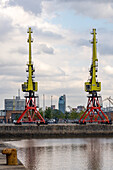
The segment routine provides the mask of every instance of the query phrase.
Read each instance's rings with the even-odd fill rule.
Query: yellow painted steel
[[[33,42],[31,39],[31,34],[32,32],[30,27],[28,32],[29,34],[28,44],[29,42],[29,62],[28,66],[29,70],[27,71],[29,71],[28,84],[28,91],[33,91],[33,87],[32,76],[32,66],[33,66],[31,62],[31,42]]]
[[[88,82],[85,82],[85,91],[90,93],[91,95],[92,93],[93,92],[97,92],[101,91],[101,82],[98,82],[96,79],[97,75],[96,74],[98,70],[97,71],[98,65],[97,53],[96,44],[97,43],[96,36],[96,29],[93,29],[93,32],[90,34],[93,34],[93,39],[91,43],[93,44],[93,51],[92,62],[91,67],[89,73],[90,71],[90,78]]]
[[[15,96],[13,96],[13,110],[15,110]]]
[[[28,66],[28,79],[26,83],[25,81],[23,85],[22,83],[22,90],[23,92],[27,92],[31,91],[34,92],[38,90],[37,86],[38,88],[38,83],[33,81],[33,73],[35,70],[33,68],[32,59],[31,55],[32,57],[31,52],[31,44],[33,41],[31,35],[32,31],[30,26],[29,29],[27,33],[29,33],[29,37],[27,41],[29,44],[29,63],[27,64]]]
[[[17,156],[17,151],[14,147],[14,149],[7,148],[2,150],[2,154],[6,154],[6,161],[7,165],[18,165]]]

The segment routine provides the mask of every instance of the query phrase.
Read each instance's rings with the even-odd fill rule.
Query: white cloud
[[[56,17],[59,11],[67,9],[73,10],[77,13],[81,15],[88,16],[96,19],[101,18],[106,18],[111,19],[113,16],[112,4],[105,1],[101,2],[95,1],[87,1],[87,6],[85,1],[44,1],[32,1],[26,0],[30,3],[25,4],[26,1],[21,2],[18,0],[10,2],[8,6],[8,1],[0,6],[0,33],[1,39],[0,46],[1,50],[0,57],[1,58],[0,63],[0,79],[2,83],[0,85],[1,99],[3,103],[3,97],[11,97],[17,93],[17,89],[20,88],[21,84],[27,79],[25,70],[28,59],[28,44],[26,40],[28,36],[26,32],[29,25],[33,28],[33,34],[34,42],[32,46],[32,50],[34,65],[36,70],[35,74],[36,76],[35,80],[39,82],[39,94],[42,95],[43,93],[47,95],[47,105],[50,105],[49,97],[52,95],[55,96],[55,104],[57,105],[59,95],[66,94],[67,96],[68,105],[74,106],[81,104],[86,104],[86,94],[84,91],[84,82],[87,81],[89,74],[88,69],[90,66],[92,54],[91,46],[88,39],[91,39],[89,27],[85,32],[84,27],[82,32],[77,32],[70,29],[64,29],[62,25],[56,25],[51,23],[48,19]],[[99,62],[99,77],[101,77],[102,85],[104,88],[104,95],[107,95],[108,91],[107,86],[112,79],[110,76],[108,80],[106,80],[108,75],[113,75],[113,69],[111,65],[112,61],[112,53],[113,55],[112,46],[112,33],[104,30],[102,31],[97,30],[98,35],[99,39],[98,52]],[[34,8],[34,4],[36,8],[38,3],[39,5],[38,9]],[[112,91],[112,86],[110,88]],[[32,5],[29,4],[32,2]]]
[[[108,65],[104,68],[103,68],[107,73],[108,74],[112,75],[113,73],[113,67],[112,67],[109,65]]]

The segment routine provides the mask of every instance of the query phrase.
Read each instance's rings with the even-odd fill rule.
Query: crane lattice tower
[[[95,122],[99,122],[97,123],[104,122],[102,123],[106,122],[109,123],[109,121],[108,117],[104,113],[101,108],[100,104],[99,99],[101,96],[97,95],[99,94],[97,93],[101,91],[101,82],[98,82],[97,78],[98,66],[97,52],[96,45],[97,42],[96,37],[96,29],[93,29],[92,33],[91,33],[93,36],[93,40],[91,42],[93,45],[93,52],[92,61],[90,69],[90,78],[87,83],[86,81],[85,84],[85,91],[89,93],[88,98],[87,108],[86,110],[81,117],[79,121],[79,123],[83,123],[90,122],[90,123]]]
[[[31,28],[30,26],[27,33],[29,33],[28,41],[27,41],[29,44],[29,63],[27,64],[28,68],[29,69],[25,71],[29,73],[28,74],[27,82],[24,82],[24,84],[22,84],[22,91],[26,93],[27,93],[29,94],[25,96],[26,100],[26,104],[24,112],[23,112],[17,121],[17,123],[26,122],[30,123],[31,122],[38,122],[40,119],[40,123],[41,122],[45,123],[45,121],[41,115],[38,111],[36,105],[36,101],[37,95],[36,97],[35,93],[38,89],[38,83],[36,82],[34,82],[34,77],[33,72],[34,74],[35,70],[33,66],[32,60],[31,49],[31,44],[33,41],[32,37],[31,36],[32,31]]]

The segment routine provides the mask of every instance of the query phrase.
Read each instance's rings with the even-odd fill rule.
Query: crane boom
[[[90,78],[88,82],[85,82],[85,91],[88,92],[90,93],[88,94],[97,94],[97,92],[101,91],[101,82],[98,82],[96,79],[97,75],[96,74],[98,70],[98,61],[97,57],[96,42],[97,44],[96,35],[96,29],[93,29],[93,32],[90,34],[93,34],[93,40],[91,42],[93,45],[93,50],[92,63],[90,69],[89,73],[90,71]]]
[[[35,72],[34,68],[33,68],[31,51],[31,44],[33,41],[31,35],[32,31],[30,26],[29,29],[27,33],[29,33],[29,37],[27,41],[29,44],[29,63],[27,64],[28,66],[28,71],[27,69],[28,75],[28,79],[26,83],[25,81],[23,85],[22,83],[22,91],[24,92],[28,92],[33,95],[34,95],[34,92],[38,90],[37,87],[38,86],[37,82],[34,82],[33,79],[33,72]]]

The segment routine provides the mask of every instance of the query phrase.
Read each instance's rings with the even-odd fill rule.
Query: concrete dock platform
[[[18,160],[18,165],[6,165],[6,155],[4,155],[2,154],[2,150],[6,148],[8,146],[5,146],[5,144],[1,142],[0,143],[0,170],[26,170],[26,169],[22,163]]]

